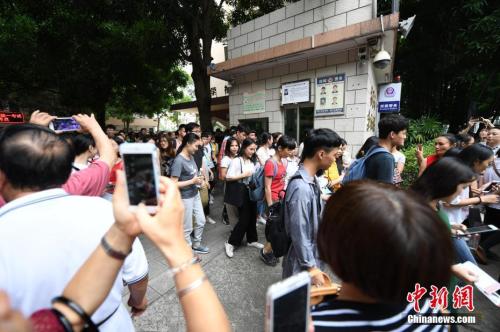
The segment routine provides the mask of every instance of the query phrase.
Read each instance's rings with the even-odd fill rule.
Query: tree
[[[395,72],[401,75],[403,84],[402,107],[404,113],[412,117],[417,117],[422,114],[435,115],[449,123],[455,129],[465,122],[469,116],[491,116],[500,108],[500,63],[497,58],[500,50],[500,9],[494,5],[494,1],[478,0],[444,0],[440,1],[424,0],[406,0],[401,3],[401,17],[405,18],[417,14],[414,27],[406,40],[400,40],[396,57]]]
[[[69,114],[77,112],[94,112],[102,125],[104,123],[106,105],[124,98],[126,93],[133,93],[126,98],[136,99],[135,103],[140,104],[140,100],[156,94],[158,75],[170,72],[177,66],[178,54],[172,46],[172,28],[160,13],[158,2],[142,1],[55,1],[45,2],[18,0],[0,2],[0,87],[0,99],[25,107],[46,109],[57,114]]]
[[[232,12],[228,15],[228,19],[231,25],[234,26],[245,23],[256,18],[281,8],[286,4],[286,0],[277,0],[273,1],[263,0],[228,0],[229,4],[234,8]],[[293,1],[287,1],[290,2],[296,2],[297,0]]]
[[[225,13],[223,7],[225,0],[202,0],[196,1],[188,0],[166,1],[164,3],[163,11],[165,14],[166,21],[174,25],[173,35],[177,38],[178,48],[180,56],[183,60],[192,64],[193,70],[191,75],[195,86],[195,92],[201,125],[206,130],[212,130],[210,105],[211,107],[210,82],[210,78],[206,70],[212,61],[211,50],[213,40],[222,40],[226,35],[228,26],[225,23]]]

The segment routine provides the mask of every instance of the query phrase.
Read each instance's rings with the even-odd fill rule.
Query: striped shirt
[[[434,331],[448,331],[447,325],[439,325],[413,324],[408,323],[408,315],[418,315],[413,309],[413,303],[408,304],[406,307],[401,305],[374,303],[362,303],[350,301],[338,300],[332,300],[334,301],[324,302],[312,308],[312,319],[314,324],[315,332],[322,331]],[[430,306],[430,302],[421,300],[419,315],[440,315],[440,308],[432,309]]]

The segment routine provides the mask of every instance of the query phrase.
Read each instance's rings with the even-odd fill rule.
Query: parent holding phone
[[[184,223],[184,234],[186,241],[192,248],[195,253],[206,254],[209,252],[209,248],[201,245],[203,232],[206,221],[198,188],[205,183],[205,178],[198,175],[198,168],[194,159],[194,155],[198,151],[198,147],[201,143],[198,135],[194,133],[190,133],[185,135],[179,148],[178,153],[173,163],[171,170],[171,178],[176,183],[180,190],[183,203],[185,208]],[[194,233],[193,240],[191,240],[191,233]],[[194,229],[193,228],[193,216],[194,218]]]
[[[239,155],[231,161],[226,176],[226,184],[225,203],[230,206],[227,210],[237,208],[239,219],[225,245],[226,254],[229,258],[233,257],[234,248],[240,246],[244,236],[246,235],[247,245],[260,249],[264,247],[258,240],[256,226],[256,203],[250,200],[249,193],[247,186],[253,173],[258,165],[256,158],[256,143],[247,137],[242,143]]]

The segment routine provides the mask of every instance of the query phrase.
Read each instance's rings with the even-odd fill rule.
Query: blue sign
[[[390,102],[379,102],[378,105],[378,109],[380,113],[399,112],[400,108],[400,102],[398,101],[392,101]]]

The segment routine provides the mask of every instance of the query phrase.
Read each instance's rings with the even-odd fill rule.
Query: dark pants
[[[480,244],[483,249],[488,250],[492,247],[496,245],[500,244],[500,230],[496,231],[482,234],[481,236],[481,240]],[[491,224],[496,226],[496,227],[500,228],[500,209],[495,209],[490,207],[486,207],[486,211],[484,220],[484,224],[487,225]]]
[[[258,241],[256,226],[256,203],[250,200],[248,192],[245,193],[243,204],[239,209],[239,220],[232,231],[229,239],[228,243],[234,246],[238,246],[242,244],[241,243],[246,233],[247,243],[254,242]]]

